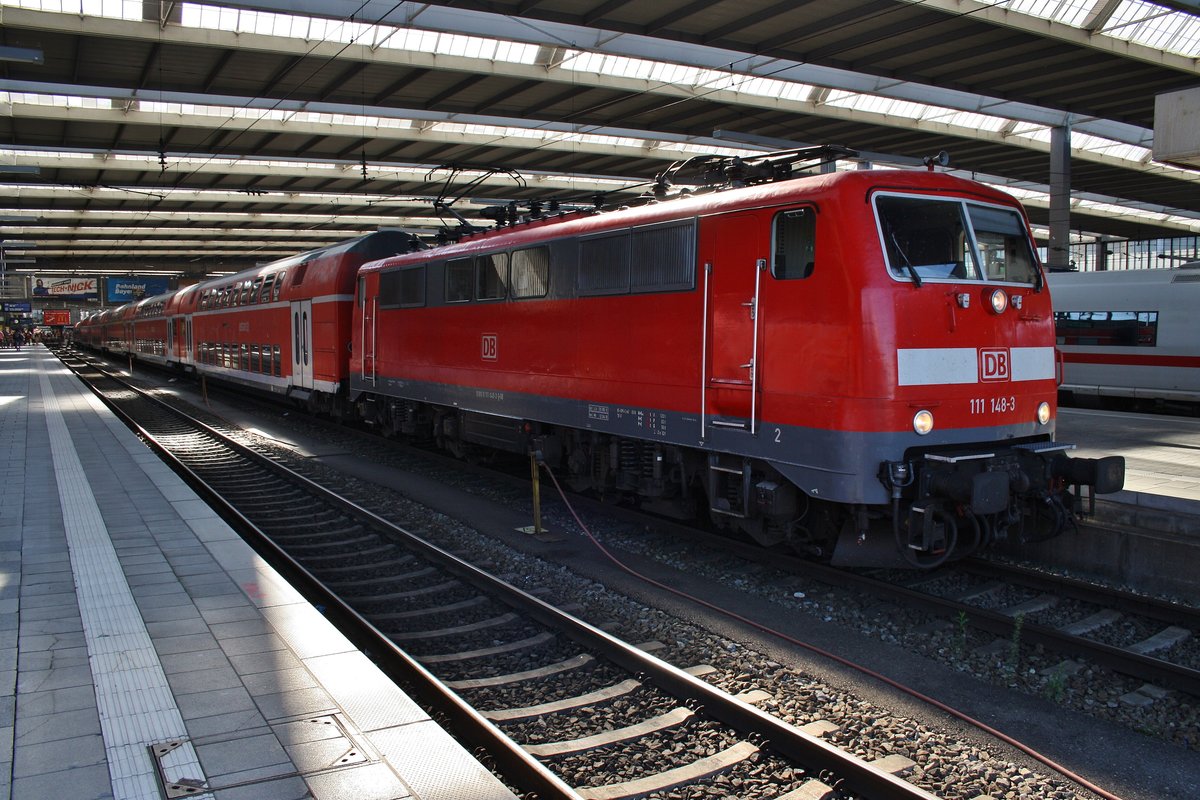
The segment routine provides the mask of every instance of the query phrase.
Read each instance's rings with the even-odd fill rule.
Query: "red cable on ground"
[[[543,462],[539,462],[550,477],[568,510],[585,535],[600,552],[619,569],[655,587],[699,605],[857,671],[938,709],[1016,748],[1069,780],[1107,800],[1123,800],[1119,796],[1102,789],[1076,773],[1023,743],[969,715],[875,671],[811,644],[805,642],[646,576],[623,563],[601,544],[578,515],[549,467]]]

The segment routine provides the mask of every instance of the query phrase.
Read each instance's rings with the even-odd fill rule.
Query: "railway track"
[[[769,796],[789,798],[832,797],[874,800],[929,799],[934,796],[893,775],[897,764],[868,764],[821,740],[820,726],[808,733],[756,709],[753,696],[734,697],[704,682],[705,664],[682,671],[652,656],[655,643],[628,644],[412,535],[127,384],[66,354],[63,359],[155,448],[166,455],[211,502],[292,580],[352,631],[352,637],[450,721],[455,733],[483,749],[497,770],[509,783],[538,798],[591,798],[595,800],[664,796],[673,787],[738,776],[774,776]]]
[[[1069,659],[1081,659],[1147,683],[1147,697],[1152,699],[1156,686],[1177,690],[1200,699],[1200,608],[1000,562],[969,558],[924,574],[903,570],[852,570],[828,566],[661,520],[654,522],[655,530],[733,554],[744,561],[765,565],[831,586],[862,593],[943,618],[948,626],[974,629],[997,637],[990,648],[1006,657],[1013,646],[1040,647]],[[622,508],[611,512],[634,520],[643,515]],[[1065,661],[1064,670],[1078,667]]]
[[[1022,640],[1074,658],[1081,657],[1131,677],[1200,697],[1200,609],[1000,562],[971,560],[933,574],[897,583],[885,577],[865,576],[882,584],[881,591],[895,592],[953,617],[966,614],[972,626],[1000,636],[1012,636],[1017,625]]]

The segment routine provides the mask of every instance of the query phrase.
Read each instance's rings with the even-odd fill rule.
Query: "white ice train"
[[[1176,268],[1074,273],[1051,273],[1048,277],[1054,310],[1064,399],[1083,401],[1124,400],[1159,404],[1200,403],[1200,261],[1193,261]]]

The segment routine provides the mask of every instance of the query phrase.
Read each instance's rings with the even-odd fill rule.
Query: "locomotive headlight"
[[[1051,414],[1050,403],[1043,401],[1037,406],[1037,419],[1040,425],[1046,425],[1050,419]]]
[[[915,414],[913,420],[913,429],[919,435],[925,435],[932,431],[934,426],[933,414],[930,411],[922,409]]]
[[[991,293],[990,300],[992,311],[996,314],[1001,314],[1007,309],[1009,300],[1008,296],[1003,289],[996,289]]]

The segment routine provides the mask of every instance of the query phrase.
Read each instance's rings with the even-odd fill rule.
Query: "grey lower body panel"
[[[918,437],[915,433],[842,431],[758,422],[752,434],[748,419],[702,417],[699,413],[680,412],[614,403],[560,398],[506,390],[377,377],[372,381],[364,381],[361,375],[351,375],[351,396],[363,393],[433,404],[470,412],[534,421],[560,426],[763,460],[812,497],[839,503],[886,504],[891,496],[878,477],[881,462],[901,460],[909,447],[964,446],[979,443],[986,448],[1013,439],[1053,433],[1051,427],[1035,430],[1030,426],[1009,426],[938,431],[936,437]]]

